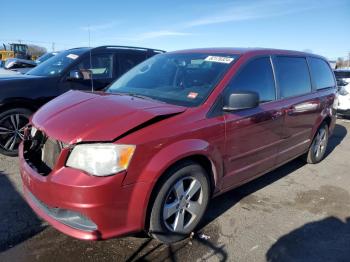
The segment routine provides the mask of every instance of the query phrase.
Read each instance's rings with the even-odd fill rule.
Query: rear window
[[[350,78],[350,71],[336,71],[334,72],[337,79],[348,78]]]
[[[321,89],[335,86],[333,75],[329,66],[324,60],[317,58],[309,58],[311,74],[313,80],[315,84],[317,89]]]
[[[281,98],[286,98],[300,95],[305,94],[311,92],[311,82],[307,63],[306,58],[298,57],[276,57],[276,70],[277,80],[279,85]]]

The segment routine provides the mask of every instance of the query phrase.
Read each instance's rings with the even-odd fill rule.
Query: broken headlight
[[[75,146],[69,156],[66,165],[69,167],[71,167],[85,171],[90,174],[97,176],[106,176],[114,174],[127,169],[128,167],[136,147],[132,145],[110,144],[108,143],[96,143],[92,144],[80,144]]]

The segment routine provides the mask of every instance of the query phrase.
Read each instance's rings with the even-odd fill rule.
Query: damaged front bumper
[[[20,171],[23,183],[24,193],[25,199],[35,212],[54,227],[60,231],[75,238],[87,240],[94,240],[107,239],[132,233],[141,231],[143,229],[148,197],[146,193],[151,186],[149,183],[138,183],[131,185],[123,186],[123,181],[126,175],[124,171],[113,176],[105,177],[96,177],[75,169],[58,165],[48,174],[43,175],[39,173],[28,164],[23,155],[23,142],[19,148],[20,167]]]

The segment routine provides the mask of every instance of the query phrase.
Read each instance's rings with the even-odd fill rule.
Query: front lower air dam
[[[97,230],[97,225],[94,223],[89,219],[80,213],[69,210],[58,208],[53,208],[49,207],[36,198],[33,194],[28,191],[28,195],[37,207],[39,208],[52,218],[60,222],[65,225],[75,229],[88,232],[92,232]]]

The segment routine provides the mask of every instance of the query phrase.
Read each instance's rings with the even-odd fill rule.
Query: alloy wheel
[[[6,115],[4,118],[0,119],[0,147],[9,152],[13,152],[17,151],[19,143],[23,140],[24,136],[24,130],[25,126],[28,122],[28,119],[26,115],[18,113],[13,113],[15,114]]]
[[[318,158],[323,155],[327,145],[327,136],[326,131],[324,128],[320,128],[315,138],[315,142],[313,147],[313,151],[316,158]]]
[[[179,233],[185,232],[187,228],[191,226],[196,217],[200,215],[201,211],[203,208],[203,193],[202,186],[199,180],[193,177],[185,177],[180,180],[174,184],[167,195],[163,209],[163,221],[168,230]]]

